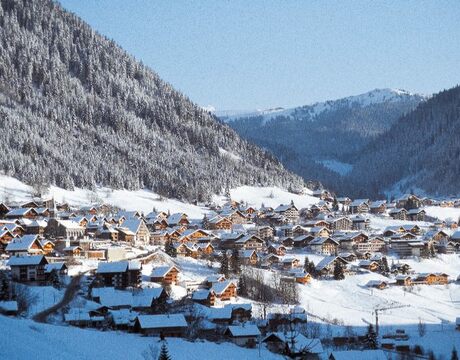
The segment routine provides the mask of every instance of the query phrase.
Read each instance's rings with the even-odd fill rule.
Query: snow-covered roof
[[[18,306],[17,301],[0,301],[0,310],[8,312],[17,312],[18,310]]]
[[[50,273],[54,270],[59,271],[61,270],[66,266],[64,262],[56,262],[54,263],[50,263],[45,265],[45,271],[46,273]]]
[[[182,327],[186,328],[188,325],[183,314],[169,314],[165,315],[139,315],[137,318],[142,329],[149,329],[178,327]]]
[[[43,255],[35,255],[31,256],[17,256],[10,258],[10,259],[7,264],[9,266],[21,266],[38,265],[45,259]]]
[[[227,288],[229,286],[232,284],[235,284],[231,281],[227,280],[222,282],[213,283],[212,290],[218,295],[223,293]]]
[[[321,343],[320,339],[314,338],[307,338],[302,334],[298,333],[291,335],[288,333],[286,334],[282,332],[276,332],[272,333],[268,333],[263,342],[273,336],[277,338],[281,341],[288,344],[290,348],[292,345],[292,341],[294,341],[294,349],[290,349],[294,351],[298,351],[305,350],[312,354],[319,354],[324,351]]]
[[[163,267],[159,267],[152,270],[151,276],[154,277],[163,277],[174,268],[177,270],[179,270],[174,266],[161,266]]]
[[[6,247],[6,251],[28,251],[33,244],[38,238],[38,235],[24,235],[24,236],[17,238],[13,239]]]
[[[135,261],[119,261],[117,262],[99,262],[97,272],[98,274],[107,273],[115,273],[124,272],[128,270],[139,270],[141,269],[141,265],[139,262]]]
[[[120,227],[122,230],[125,229],[126,229],[135,235],[138,231],[141,224],[142,221],[143,223],[143,220],[138,218],[131,218],[126,220],[125,220]]]
[[[387,360],[387,358],[382,350],[348,350],[346,351],[333,351],[330,358],[336,360]]]
[[[227,330],[230,334],[231,336],[236,337],[256,337],[261,335],[259,328],[255,325],[249,324],[247,324],[243,326],[229,326]]]
[[[206,300],[208,297],[211,291],[212,290],[203,289],[202,289],[195,291],[192,295],[192,299],[195,300]]]

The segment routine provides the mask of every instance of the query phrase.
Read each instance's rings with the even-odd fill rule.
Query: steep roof
[[[243,326],[230,326],[228,327],[226,332],[231,333],[229,334],[233,337],[256,337],[261,335],[259,328],[255,325],[249,324],[247,324]]]
[[[124,272],[128,270],[140,270],[142,265],[138,262],[134,261],[119,261],[117,262],[99,262],[97,272],[98,274],[109,273],[115,273]]]

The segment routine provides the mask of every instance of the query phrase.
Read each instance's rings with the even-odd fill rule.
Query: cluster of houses
[[[91,273],[92,283],[87,295],[96,306],[90,309],[71,309],[64,317],[64,321],[74,326],[108,327],[150,335],[185,336],[201,316],[201,329],[208,337],[218,333],[241,346],[254,346],[261,339],[274,351],[283,352],[290,342],[283,330],[293,321],[302,322],[302,312],[280,317],[271,317],[263,323],[253,321],[251,304],[235,303],[238,283],[221,275],[208,276],[204,281],[189,286],[181,281],[181,268],[173,262],[157,264],[158,248],[173,256],[210,260],[238,257],[241,264],[280,272],[284,278],[300,284],[308,284],[314,276],[319,279],[332,277],[339,263],[345,275],[367,270],[388,275],[388,281],[370,281],[368,286],[383,289],[390,285],[400,286],[446,284],[450,281],[445,273],[415,274],[402,262],[389,266],[387,259],[388,254],[401,258],[434,256],[438,253],[460,252],[460,233],[455,222],[438,221],[427,217],[423,205],[451,206],[410,195],[405,196],[392,203],[364,199],[334,198],[325,190],[313,192],[319,201],[307,208],[299,209],[293,202],[275,207],[263,206],[257,208],[230,200],[223,205],[210,207],[208,214],[201,219],[192,219],[185,213],[117,211],[103,204],[73,208],[66,204],[56,204],[54,200],[35,200],[19,205],[0,203],[0,256],[6,260],[12,281],[37,284],[49,283],[55,275],[66,276],[68,267],[90,260],[98,264]],[[319,339],[308,339],[298,332],[296,344],[304,344],[311,355],[323,352]],[[372,217],[403,220],[408,223],[380,229],[372,228]],[[171,287],[180,284],[187,288],[186,301],[178,305],[171,296]],[[300,259],[300,254],[322,255],[322,260],[308,269]],[[146,276],[143,266],[153,264],[152,271]],[[430,226],[420,226],[413,221],[430,221]]]

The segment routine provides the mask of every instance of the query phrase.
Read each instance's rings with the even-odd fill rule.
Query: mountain
[[[390,128],[367,145],[355,160],[351,171],[342,181],[341,188],[346,192],[350,191],[357,196],[380,193],[387,191],[398,192],[422,191],[428,194],[446,196],[459,194],[460,176],[460,86],[440,92],[421,104],[414,110],[399,119]]]
[[[0,136],[2,147],[0,154],[0,171],[33,185],[51,184],[70,189],[75,186],[89,188],[99,185],[130,189],[147,188],[165,196],[187,199],[205,199],[227,187],[242,185],[273,185],[296,188],[303,185],[301,178],[290,173],[270,154],[243,140],[231,129],[167,84],[157,74],[127,53],[112,41],[98,34],[79,18],[63,9],[58,3],[48,0],[0,0],[0,117],[2,121]]]
[[[382,89],[377,89],[364,94],[290,109],[273,109],[269,111],[229,114],[220,117],[222,121],[227,123],[243,137],[269,150],[289,169],[300,175],[306,180],[317,179],[329,187],[334,188],[341,184],[341,178],[351,170],[351,164],[363,148],[377,136],[387,131],[398,118],[414,109],[417,105],[424,101],[425,97],[402,90]]]

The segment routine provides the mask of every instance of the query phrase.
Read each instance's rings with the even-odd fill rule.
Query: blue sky
[[[390,87],[428,94],[459,84],[460,46],[460,1],[292,1],[231,1],[77,0],[61,0],[63,6],[77,14],[102,34],[114,40],[130,53],[153,69],[164,79],[202,106],[212,105],[219,110],[264,109],[277,106],[287,107],[362,93],[377,88]]]

